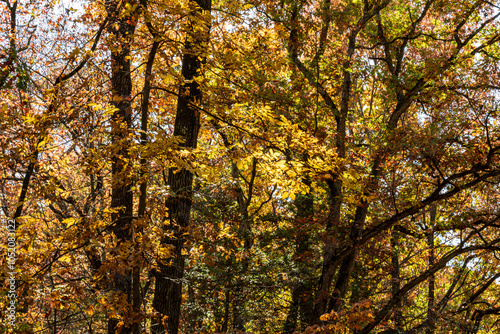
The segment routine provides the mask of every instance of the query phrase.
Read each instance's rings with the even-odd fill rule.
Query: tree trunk
[[[314,301],[313,288],[311,280],[311,269],[307,259],[311,250],[311,244],[307,228],[310,224],[310,221],[314,215],[314,199],[313,194],[309,193],[305,195],[298,194],[294,202],[296,209],[296,217],[295,219],[297,235],[295,241],[295,259],[299,270],[298,274],[300,281],[293,287],[292,294],[292,301],[282,333],[293,333],[297,328],[297,320],[300,320],[300,324],[307,325],[313,322],[313,312]],[[307,176],[303,181],[304,184],[310,187],[312,182]],[[299,326],[299,329],[303,329],[303,326]]]
[[[121,250],[120,246],[131,239],[131,228],[133,212],[133,205],[132,180],[130,176],[129,134],[132,126],[131,96],[132,92],[131,67],[131,57],[130,46],[137,21],[138,11],[125,11],[125,5],[121,6],[116,2],[109,0],[105,3],[110,22],[108,26],[109,32],[115,36],[111,42],[111,72],[112,104],[116,109],[112,116],[111,129],[112,140],[115,154],[111,157],[112,165],[112,183],[111,208],[117,209],[112,215],[112,230],[117,239],[118,257]],[[132,304],[132,270],[128,268],[124,270],[115,267],[110,287],[115,293],[125,295],[127,303]],[[133,325],[128,317],[131,313],[119,315],[123,318],[124,323],[120,333],[131,334]],[[120,318],[109,318],[108,323],[108,334],[115,334],[118,329],[118,325],[121,320]],[[132,6],[139,4],[130,1],[126,2]],[[122,11],[128,13],[122,16]]]
[[[399,255],[400,239],[399,232],[393,230],[391,236],[391,262],[392,266],[391,275],[391,291],[393,296],[399,291],[400,287],[400,270]],[[394,322],[396,330],[401,331],[403,330],[403,323],[402,304],[400,300],[396,305],[393,317]]]
[[[231,291],[228,287],[225,292],[224,312],[222,325],[221,330],[222,333],[226,333],[228,329],[229,319],[230,297],[231,298],[230,293],[231,295]]]
[[[153,333],[162,333],[177,334],[180,320],[180,309],[182,298],[182,283],[185,262],[182,253],[184,241],[184,234],[189,224],[192,199],[192,190],[193,174],[185,169],[179,170],[169,169],[168,179],[171,195],[165,202],[169,216],[169,222],[165,226],[166,231],[174,236],[162,239],[162,245],[171,249],[170,258],[159,259],[153,303],[153,307],[158,313],[153,319],[151,327]],[[209,33],[209,16],[203,15],[211,10],[211,0],[190,0],[189,4],[191,11],[188,18],[188,28],[182,65],[182,76],[185,82],[180,85],[174,129],[174,135],[183,139],[180,147],[195,148],[197,144],[198,133],[200,126],[200,117],[198,108],[202,98],[202,93],[195,78],[199,73],[207,46]]]
[[[319,323],[320,316],[327,312],[328,304],[330,300],[330,289],[334,276],[336,267],[332,263],[335,258],[337,245],[337,242],[334,240],[336,236],[335,227],[340,226],[340,215],[342,188],[342,181],[335,175],[335,179],[327,181],[330,190],[329,199],[329,214],[326,226],[326,231],[331,239],[326,241],[325,247],[323,253],[323,261],[322,272],[318,284],[318,290],[316,294],[316,299],[314,307],[314,319],[313,323]]]

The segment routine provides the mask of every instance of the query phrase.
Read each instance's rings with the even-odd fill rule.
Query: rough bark
[[[313,194],[309,193],[304,195],[298,194],[295,200],[294,204],[296,208],[296,214],[295,221],[297,225],[296,228],[297,233],[295,241],[295,255],[297,266],[299,273],[300,281],[296,283],[292,290],[292,300],[286,320],[283,329],[283,333],[292,333],[304,326],[297,326],[299,320],[301,324],[307,325],[313,322],[313,307],[314,303],[313,288],[310,279],[311,276],[310,269],[306,261],[308,254],[311,250],[311,243],[308,232],[306,227],[314,214],[314,199]],[[307,186],[311,186],[311,181],[307,176],[303,181]]]
[[[170,259],[159,259],[153,303],[153,307],[158,314],[153,318],[151,329],[153,333],[161,333],[178,334],[182,296],[182,283],[185,262],[182,251],[185,238],[184,234],[189,224],[192,201],[192,193],[193,173],[185,169],[178,170],[169,169],[168,180],[171,194],[165,204],[168,211],[168,221],[165,227],[172,237],[167,237],[162,240],[162,245],[171,249]],[[211,10],[211,0],[191,0],[189,4],[191,11],[188,18],[188,27],[182,64],[182,75],[184,82],[179,88],[176,116],[174,126],[174,136],[182,137],[181,147],[195,148],[197,144],[198,133],[200,126],[199,104],[201,103],[202,95],[199,85],[195,78],[199,73],[203,60],[203,53],[207,46],[209,31],[209,24],[206,12]]]
[[[392,266],[391,275],[391,292],[393,296],[399,291],[401,282],[400,271],[399,253],[400,241],[400,236],[398,231],[394,230],[391,235],[391,262]],[[400,301],[396,304],[393,317],[395,328],[396,330],[401,331],[403,330],[403,325],[402,302]]]
[[[115,108],[112,118],[111,127],[111,135],[115,153],[111,156],[112,168],[112,179],[111,206],[115,211],[112,215],[112,230],[117,240],[117,248],[115,256],[120,256],[121,245],[130,240],[132,235],[131,230],[133,211],[133,203],[132,182],[129,171],[131,165],[129,161],[130,157],[129,150],[130,146],[129,135],[132,125],[131,97],[132,93],[131,66],[131,52],[130,47],[136,25],[138,13],[137,9],[133,11],[125,11],[125,5],[109,0],[106,3],[106,8],[110,22],[108,28],[113,37],[110,41],[111,59],[111,77],[112,103]],[[118,295],[125,295],[127,303],[132,304],[132,270],[128,268],[115,268],[109,287]],[[126,314],[120,314],[124,322],[120,333],[133,333],[133,327],[131,313]],[[114,334],[119,329],[118,325],[121,320],[120,318],[109,318],[108,323],[108,334]],[[132,1],[126,3],[139,9],[138,4]]]

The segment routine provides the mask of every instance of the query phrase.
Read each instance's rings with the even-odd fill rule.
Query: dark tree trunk
[[[156,273],[156,281],[153,306],[158,313],[152,321],[152,333],[161,333],[178,334],[182,296],[182,283],[185,262],[182,253],[184,241],[184,234],[189,224],[192,201],[192,190],[193,174],[185,169],[180,170],[170,169],[168,176],[168,181],[172,195],[167,199],[165,204],[169,213],[168,223],[165,227],[173,236],[162,240],[162,245],[168,247],[173,251],[168,259],[159,259],[159,269]],[[202,14],[206,11],[211,11],[211,0],[188,1],[191,11],[188,20],[189,20],[182,66],[182,76],[186,83],[180,85],[174,129],[174,135],[184,139],[180,146],[190,148],[195,148],[197,144],[198,133],[200,126],[199,104],[201,103],[202,95],[198,82],[194,79],[199,73],[207,46],[209,33],[209,25],[208,18]],[[167,328],[163,328],[165,323]]]
[[[309,193],[304,195],[298,194],[295,200],[296,214],[295,222],[297,225],[295,229],[297,232],[295,243],[295,255],[300,281],[293,287],[292,294],[292,301],[282,333],[292,333],[298,328],[297,323],[300,319],[300,324],[305,325],[312,323],[314,318],[313,311],[314,301],[313,288],[310,265],[308,263],[307,259],[311,250],[311,242],[309,236],[309,232],[307,228],[314,214],[314,199],[313,194]],[[312,186],[309,178],[305,178],[302,182],[308,186]],[[302,325],[298,329],[302,329]]]
[[[348,290],[349,283],[356,259],[357,255],[357,250],[348,255],[342,263],[340,267],[338,275],[334,288],[332,299],[330,298],[329,311],[333,310],[338,313],[341,310],[344,303],[344,299]],[[354,242],[359,236],[362,229],[355,223],[352,228],[351,241]]]
[[[115,36],[111,41],[111,72],[112,104],[116,109],[112,116],[111,128],[112,140],[114,146],[112,158],[112,183],[111,208],[118,208],[112,215],[112,230],[117,239],[118,253],[122,244],[131,239],[131,229],[133,210],[132,180],[130,176],[129,134],[132,124],[131,96],[132,92],[130,43],[136,26],[138,11],[128,12],[122,16],[125,6],[114,1],[108,0],[105,5],[109,18],[109,32]],[[116,267],[109,287],[117,293],[125,295],[130,307],[132,303],[132,270],[128,269],[122,270]],[[127,314],[121,314],[124,324],[119,333],[132,333],[133,324],[130,318],[132,311]],[[115,334],[121,319],[111,317],[108,321],[108,334]],[[126,2],[132,6],[139,4],[131,1]]]
[[[329,235],[329,239],[326,241],[323,253],[323,263],[322,272],[318,284],[318,290],[316,294],[316,299],[314,307],[314,321],[311,323],[318,323],[321,315],[327,312],[328,304],[330,300],[330,289],[334,276],[336,267],[332,263],[336,257],[337,244],[334,240],[337,235],[334,228],[340,226],[341,210],[342,182],[336,175],[334,180],[327,181],[330,191],[329,208],[330,206],[329,214],[326,226],[326,230]]]
[[[228,329],[229,319],[229,311],[230,305],[231,291],[228,287],[225,292],[224,312],[221,330],[222,333],[226,333]]]
[[[400,239],[399,232],[393,230],[391,237],[391,262],[392,266],[391,275],[391,290],[393,297],[400,289],[401,282],[400,275],[399,251],[400,245]],[[402,303],[400,300],[395,307],[393,318],[396,330],[403,331],[403,324]]]

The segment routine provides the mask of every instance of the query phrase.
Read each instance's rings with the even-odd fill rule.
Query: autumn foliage
[[[500,34],[498,1],[386,0],[157,0],[43,1],[1,0],[0,11],[0,203],[2,256],[0,260],[0,333],[287,333],[406,333],[450,333],[483,334],[500,332],[500,252],[500,129],[499,98]],[[7,315],[15,306],[15,322]],[[15,220],[15,231],[6,225]]]

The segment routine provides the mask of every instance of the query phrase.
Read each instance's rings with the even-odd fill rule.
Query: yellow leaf
[[[70,218],[63,220],[63,223],[66,224],[67,229],[68,228],[77,223],[78,221],[78,219],[74,218]]]
[[[70,263],[71,261],[71,257],[67,255],[64,255],[66,256],[62,256],[62,257],[58,259],[62,262]]]
[[[40,142],[37,146],[37,150],[41,150],[45,147],[46,141],[44,140]]]
[[[94,314],[94,310],[95,311],[93,306],[91,305],[85,312],[88,316],[92,316]]]

